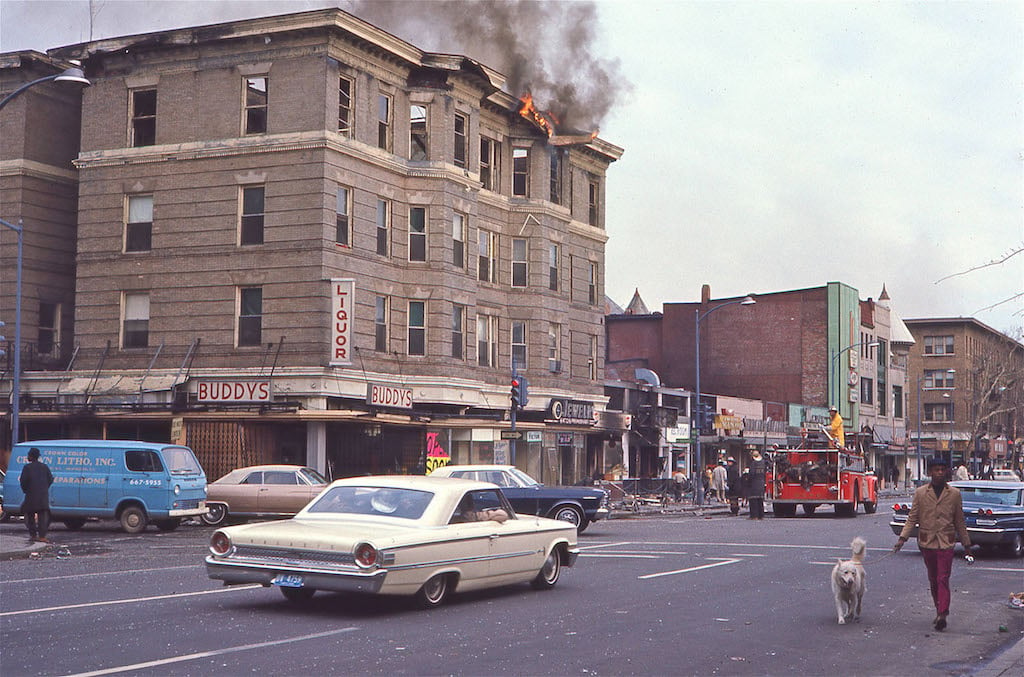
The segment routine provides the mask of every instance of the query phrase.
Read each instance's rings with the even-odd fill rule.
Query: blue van
[[[3,513],[19,515],[24,494],[20,486],[20,475],[31,447],[40,449],[40,461],[49,465],[55,480],[50,490],[51,520],[63,522],[68,529],[79,530],[89,518],[117,519],[126,533],[141,533],[151,521],[162,531],[177,529],[182,518],[206,513],[206,477],[192,450],[184,446],[133,441],[103,440],[39,440],[17,444],[13,449],[3,488]]]

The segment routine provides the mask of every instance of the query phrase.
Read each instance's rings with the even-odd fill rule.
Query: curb
[[[1024,638],[1021,638],[1007,648],[988,663],[977,670],[970,673],[972,677],[1007,677],[1024,673]]]

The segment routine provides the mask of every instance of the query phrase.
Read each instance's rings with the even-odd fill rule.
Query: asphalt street
[[[1004,675],[1024,643],[1024,612],[1008,606],[1008,593],[1024,590],[1024,562],[1003,556],[980,555],[973,566],[957,558],[952,576],[953,598],[949,630],[938,634],[929,624],[934,616],[922,559],[912,545],[892,556],[888,509],[844,520],[825,511],[810,517],[753,521],[716,514],[672,514],[596,523],[580,538],[581,558],[552,591],[537,592],[525,585],[457,596],[447,605],[431,611],[414,610],[409,600],[318,594],[307,607],[291,606],[276,590],[245,587],[226,588],[207,578],[202,562],[211,528],[187,526],[169,534],[151,530],[137,537],[117,532],[114,523],[91,523],[80,533],[53,528],[53,544],[34,557],[4,561],[0,580],[3,675],[131,674],[148,675],[334,674],[699,675]],[[868,540],[868,590],[861,622],[838,626],[828,582],[831,564],[849,554],[849,542],[858,535]],[[0,541],[22,538],[23,524],[0,524]]]

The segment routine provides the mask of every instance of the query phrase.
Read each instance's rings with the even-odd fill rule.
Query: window
[[[464,359],[465,353],[465,324],[466,310],[465,306],[457,304],[453,304],[452,314],[451,357],[460,360]]]
[[[596,380],[598,376],[598,337],[595,335],[591,335],[589,343],[588,368],[588,378],[591,380]]]
[[[873,394],[874,390],[874,380],[869,378],[861,378],[860,383],[860,400],[862,404],[867,405],[873,404],[874,398]]]
[[[497,235],[480,229],[478,233],[478,280],[486,282],[496,282],[497,264],[496,254],[497,246]]]
[[[465,242],[467,234],[467,230],[466,226],[467,220],[465,215],[458,212],[453,213],[452,232],[453,236],[452,251],[452,263],[460,268],[465,268]]]
[[[352,81],[348,78],[344,76],[339,76],[338,118],[338,132],[350,138],[353,130],[352,101]]]
[[[949,422],[953,421],[952,414],[953,403],[926,403],[923,405],[924,421],[929,422]]]
[[[923,386],[926,388],[955,388],[954,379],[955,373],[951,373],[947,370],[934,370],[926,369],[924,372],[924,379]]]
[[[512,245],[512,273],[511,286],[516,287],[525,288],[527,285],[528,270],[527,257],[527,240],[522,238],[513,238]]]
[[[884,372],[887,367],[887,358],[889,354],[888,343],[886,340],[879,338],[877,348],[877,362],[880,375],[885,373]]]
[[[131,135],[130,146],[135,147],[155,145],[157,94],[156,89],[146,89],[144,90],[134,90],[130,92],[131,112]]]
[[[500,188],[500,144],[495,140],[481,136],[480,143],[480,180],[484,189],[497,192]]]
[[[148,334],[150,314],[150,299],[148,293],[124,293],[122,348],[144,348],[148,346]]]
[[[244,127],[245,135],[267,133],[268,103],[268,77],[246,77],[245,82]]]
[[[557,373],[561,372],[561,353],[560,348],[561,324],[549,323],[548,332],[548,369],[553,373]]]
[[[60,304],[40,302],[37,341],[38,353],[46,355],[51,354],[59,345],[60,339],[59,334]]]
[[[456,113],[454,117],[454,164],[461,168],[466,168],[467,164],[467,134],[468,122],[466,116]]]
[[[600,182],[592,176],[589,181],[588,204],[588,224],[595,226],[600,226]]]
[[[892,390],[893,392],[893,416],[897,419],[902,419],[904,416],[903,412],[904,406],[904,398],[902,386],[893,386]]]
[[[130,252],[151,251],[151,240],[153,213],[153,196],[128,196],[128,213],[125,232],[124,252]]]
[[[559,287],[559,246],[556,244],[551,244],[549,248],[549,279],[548,283],[550,291],[558,291]]]
[[[924,355],[946,355],[954,353],[954,336],[924,336]]]
[[[412,105],[410,108],[410,160],[415,161],[426,161],[428,158],[428,144],[427,107],[420,105]]]
[[[392,149],[392,135],[391,131],[392,123],[392,98],[388,95],[378,94],[378,121],[377,144],[379,148],[389,151]]]
[[[562,204],[562,169],[563,151],[560,149],[553,149],[550,153],[550,164],[549,187],[550,201],[557,204]]]
[[[492,367],[497,367],[497,317],[483,314],[477,314],[477,354],[479,366]]]
[[[408,256],[410,261],[427,261],[426,250],[427,239],[426,228],[426,208],[422,207],[411,207],[409,218],[409,252]]]
[[[877,387],[877,392],[878,396],[877,403],[877,412],[879,416],[887,416],[887,386],[885,382],[879,380]]]
[[[518,197],[528,197],[529,175],[529,168],[530,164],[529,149],[520,147],[513,149],[513,186],[512,195]]]
[[[376,248],[377,254],[388,257],[389,249],[390,201],[384,199],[378,198],[376,212]]]
[[[598,301],[598,295],[597,291],[598,287],[598,277],[597,264],[590,261],[588,271],[588,301],[590,305],[596,305]]]
[[[249,287],[239,289],[238,332],[238,346],[260,346],[262,339],[262,287]]]
[[[408,307],[408,355],[426,355],[425,350],[425,302],[421,301],[410,301]]]
[[[511,349],[512,367],[513,371],[520,369],[524,370],[528,367],[527,358],[527,342],[526,321],[513,320],[511,323]]]
[[[240,237],[240,245],[247,245],[264,244],[264,206],[265,190],[263,186],[258,187],[242,188],[242,207]]]
[[[163,472],[164,469],[159,456],[155,451],[147,450],[125,450],[125,466],[129,471],[136,472]]]
[[[350,237],[350,225],[351,203],[352,196],[351,192],[348,188],[339,186],[337,190],[336,199],[336,241],[338,245],[347,246],[351,246]]]
[[[375,303],[375,351],[382,352],[388,352],[389,299],[385,296],[377,296]]]

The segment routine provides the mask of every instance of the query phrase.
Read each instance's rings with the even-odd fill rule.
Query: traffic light
[[[511,382],[511,390],[510,394],[511,400],[511,406],[513,410],[517,410],[521,408],[521,390],[520,381],[514,377]]]
[[[519,405],[520,409],[524,408],[527,406],[529,398],[528,391],[528,380],[524,377],[519,377],[518,379],[520,383],[520,390]]]

